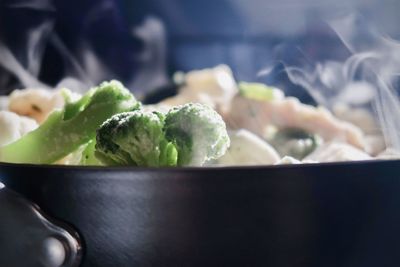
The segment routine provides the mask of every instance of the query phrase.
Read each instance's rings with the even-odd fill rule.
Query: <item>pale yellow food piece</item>
[[[36,120],[39,124],[42,123],[53,110],[62,108],[64,105],[64,98],[60,90],[51,90],[31,88],[20,90],[15,90],[10,94],[9,98],[8,109],[20,115],[30,117]]]

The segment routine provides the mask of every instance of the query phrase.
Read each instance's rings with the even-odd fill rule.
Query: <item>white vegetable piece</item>
[[[377,155],[376,159],[388,160],[393,159],[400,159],[400,151],[397,150],[393,148],[387,148],[387,149],[378,155]]]
[[[237,85],[233,76],[231,69],[225,65],[221,65],[210,69],[198,70],[189,72],[182,77],[184,81],[184,85],[177,96],[171,97],[159,103],[162,105],[173,106],[185,104],[190,102],[206,104],[217,110],[224,107],[229,104],[231,100],[238,91]]]
[[[60,90],[51,90],[41,89],[27,88],[29,89],[18,90],[14,90],[11,94],[9,98],[9,110],[18,114],[21,115],[30,117],[34,119],[39,123],[42,123],[53,110],[61,108],[64,106],[64,98]]]
[[[35,120],[25,117],[19,115],[12,112],[6,111],[0,111],[0,146],[6,145],[17,140],[27,133],[37,128],[38,126]]]
[[[379,154],[385,150],[386,148],[386,144],[383,136],[378,134],[374,135],[366,135],[365,138],[365,151],[370,155],[375,156]]]
[[[368,160],[373,158],[363,151],[355,147],[345,143],[329,142],[331,143],[326,143],[317,148],[316,150],[306,157],[303,161],[332,162],[353,161]]]
[[[229,132],[231,144],[228,150],[225,155],[221,157],[218,161],[218,165],[268,165],[273,164],[280,160],[280,157],[274,148],[262,139],[256,135],[244,129],[241,129],[237,131],[233,131]]]
[[[249,99],[238,95],[233,99],[229,112],[222,115],[232,129],[245,128],[261,136],[264,136],[266,127],[273,125],[279,128],[285,128],[289,127],[302,129],[308,132],[317,134],[322,137],[325,141],[339,141],[348,143],[361,149],[365,148],[365,142],[363,133],[359,128],[352,124],[335,118],[327,109],[318,106],[318,108],[300,103],[298,99],[292,97],[288,97],[282,100],[261,101]]]
[[[288,165],[295,164],[301,164],[302,162],[290,156],[284,156],[284,157],[279,160],[279,161],[274,164],[277,165],[283,165],[290,164]]]
[[[301,164],[305,164],[318,163],[317,161],[313,160],[302,160],[304,161],[297,160],[297,159],[290,156],[284,156],[283,158],[278,161],[275,165],[286,165]]]

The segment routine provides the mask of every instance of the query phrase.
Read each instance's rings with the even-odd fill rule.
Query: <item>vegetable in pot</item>
[[[64,109],[54,111],[41,126],[15,142],[0,148],[0,161],[18,163],[46,164],[53,163],[74,151],[94,138],[96,134],[96,129],[106,120],[114,114],[137,109],[140,105],[132,94],[118,81],[113,81],[109,82],[105,82],[90,90],[78,101],[65,104]]]
[[[189,103],[185,105],[172,108],[166,115],[156,112],[141,110],[119,114],[114,116],[101,125],[97,133],[96,157],[107,165],[127,165],[151,167],[174,166],[188,166],[201,165],[208,160],[217,158],[223,155],[229,145],[229,139],[224,122],[217,112],[205,105]]]
[[[241,129],[236,131],[230,131],[229,133],[231,144],[225,155],[218,159],[217,164],[221,166],[229,166],[260,165],[270,165],[274,164],[280,160],[280,157],[274,148],[264,140],[260,137],[256,135],[245,129]]]
[[[163,131],[164,123],[164,115],[157,112],[149,112],[141,110],[123,113],[114,116],[102,124],[97,132],[96,157],[106,165],[126,165],[152,167],[169,166],[177,166],[177,151],[175,145],[167,140]]]
[[[85,145],[83,150],[81,153],[80,158],[79,165],[90,166],[99,166],[104,164],[95,156],[95,151],[96,141],[94,137],[94,139],[90,141]]]
[[[268,101],[280,99],[284,98],[284,95],[282,91],[276,88],[268,86],[264,84],[260,83],[256,83],[240,82],[238,86],[240,95],[246,98],[254,100],[263,101]]]
[[[300,160],[304,158],[316,149],[322,142],[321,138],[317,135],[309,133],[301,129],[295,128],[286,128],[277,131],[273,137],[269,140],[270,142],[278,152],[282,156],[290,156]]]
[[[177,145],[178,155],[178,165],[182,166],[186,165],[193,166],[203,165],[207,160],[216,159],[224,155],[230,144],[230,140],[227,132],[225,123],[219,114],[209,106],[197,103],[191,103],[176,107],[170,110],[166,116],[165,123],[165,131],[167,139],[170,140]]]

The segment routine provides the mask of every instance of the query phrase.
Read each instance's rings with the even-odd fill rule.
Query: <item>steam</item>
[[[2,42],[0,42],[0,66],[15,76],[20,82],[24,86],[40,87],[47,88],[47,86],[38,80],[37,77],[39,73],[41,65],[41,58],[42,58],[45,46],[53,27],[52,21],[44,21],[36,27],[27,31],[25,35],[26,46],[22,48],[17,58],[15,54]],[[24,4],[21,2],[17,1],[14,5],[20,6]]]
[[[394,89],[383,80],[378,77],[377,81],[377,85],[378,91],[377,97],[374,102],[374,105],[387,145],[394,148],[398,151],[400,148],[400,126],[398,122],[400,117],[400,106],[399,102],[398,97]]]
[[[88,88],[93,87],[94,83],[88,74],[93,68],[85,69],[72,54],[57,35],[53,33],[51,40],[52,45],[54,46],[59,53],[63,59],[64,67],[66,71],[65,76],[55,87],[58,88],[68,88],[74,91],[83,94]],[[99,63],[97,66],[101,66]]]
[[[143,65],[135,79],[130,82],[130,87],[136,89],[135,91],[151,90],[166,84],[168,80],[166,72],[167,68],[166,63],[166,54],[167,54],[165,30],[163,24],[157,19],[153,17],[147,18],[142,26],[133,30],[133,34],[144,42],[145,49],[141,55],[141,60]]]
[[[16,77],[23,87],[34,87],[49,88],[47,85],[38,80],[37,76],[39,75],[43,53],[53,28],[53,21],[50,19],[44,19],[40,24],[24,33],[19,34],[24,35],[26,46],[21,48],[17,53],[13,53],[1,39],[0,44],[0,66]],[[14,0],[16,1],[11,1],[5,5],[6,8],[15,9],[29,9],[41,12],[52,12],[56,10],[50,0]]]
[[[16,59],[13,53],[2,43],[0,43],[0,64],[3,68],[11,73],[17,77],[21,84],[25,87],[37,87],[48,88],[48,86],[38,80],[32,73],[28,72],[26,68],[22,66],[20,62]]]
[[[328,108],[332,108],[337,102],[353,105],[361,105],[366,104],[371,101],[374,97],[376,90],[367,82],[357,78],[358,71],[363,62],[376,56],[375,54],[369,53],[361,53],[349,57],[345,62],[335,61],[327,61],[323,63],[317,63],[313,69],[308,66],[296,67],[298,66],[286,66],[285,69],[288,76],[293,83],[301,86],[306,89],[316,102]]]
[[[43,22],[22,34],[26,35],[24,48],[17,51],[12,50],[0,39],[0,66],[10,74],[15,77],[22,87],[48,88],[46,89],[65,87],[79,93],[83,93],[90,88],[104,80],[121,78],[96,52],[94,48],[88,41],[83,39],[79,45],[77,51],[70,51],[60,38],[53,30],[54,21],[48,16],[43,16]],[[149,17],[140,25],[132,29],[131,35],[143,43],[142,51],[127,51],[126,58],[132,58],[138,62],[139,67],[122,80],[127,87],[139,94],[166,84],[168,80],[166,72],[166,34],[162,23],[156,17]],[[55,84],[49,85],[39,80],[40,71],[44,52],[49,45],[53,47],[62,59],[59,63],[64,69],[63,78]],[[49,0],[19,0],[7,5],[7,8],[20,9],[29,9],[40,12],[51,12],[56,10]],[[92,27],[96,21],[104,18],[104,14],[110,15],[115,7],[111,1],[103,1],[89,12],[83,30]],[[3,74],[0,79],[7,78]]]
[[[372,102],[385,138],[387,145],[399,150],[400,148],[400,127],[398,120],[400,117],[400,104],[398,95],[396,92],[394,85],[398,80],[398,76],[400,73],[400,42],[394,40],[381,33],[360,16],[352,15],[340,21],[331,21],[331,25],[348,49],[355,55],[369,53],[371,56],[363,60],[363,68],[362,78],[369,81],[376,89],[376,96]]]
[[[333,20],[328,23],[346,47],[351,53],[350,57],[344,61],[338,61],[330,60],[314,64],[298,65],[285,65],[285,70],[291,82],[305,88],[318,103],[331,109],[339,103],[358,108],[373,108],[374,115],[380,125],[387,146],[400,150],[400,125],[397,120],[400,116],[400,104],[398,95],[395,89],[395,85],[399,81],[400,69],[400,42],[393,39],[381,33],[358,14],[352,14],[345,17]]]

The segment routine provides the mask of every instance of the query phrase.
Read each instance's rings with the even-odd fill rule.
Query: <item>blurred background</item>
[[[78,1],[44,0],[2,0],[0,12],[0,91],[4,94],[17,87],[46,85],[53,86],[66,83],[77,90],[93,85],[104,79],[120,79],[133,91],[141,94],[167,84],[173,72],[212,67],[218,64],[229,64],[238,80],[259,81],[284,87],[289,94],[295,90],[297,95],[308,94],[298,86],[287,86],[287,75],[281,71],[285,65],[303,65],[308,62],[322,62],[326,60],[346,60],[352,53],[328,22],[351,15],[357,24],[359,17],[371,24],[378,30],[394,38],[400,35],[398,14],[400,0],[328,0],[324,1],[316,0],[167,0],[82,0]],[[362,31],[358,31],[358,42],[362,41]]]

